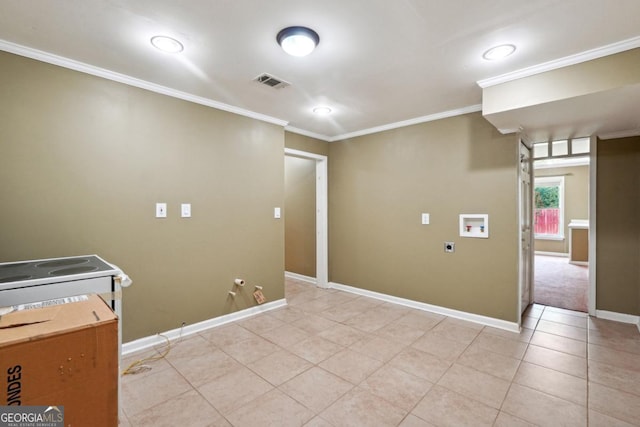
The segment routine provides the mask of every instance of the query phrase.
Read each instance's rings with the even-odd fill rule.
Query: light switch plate
[[[191,204],[186,203],[182,203],[184,204],[181,204],[181,217],[186,218],[192,217],[191,216]]]
[[[281,217],[281,208],[279,207],[275,207],[274,210],[274,218],[276,219],[280,219]]]
[[[429,225],[430,221],[430,214],[428,213],[422,213],[421,220],[422,225]]]
[[[166,218],[167,216],[167,204],[165,203],[156,203],[156,218]]]

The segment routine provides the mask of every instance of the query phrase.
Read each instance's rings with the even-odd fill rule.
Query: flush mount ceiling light
[[[503,45],[496,46],[488,50],[482,55],[485,60],[496,60],[504,58],[514,53],[516,49],[516,46],[512,44],[505,44]]]
[[[150,39],[152,45],[158,49],[164,52],[171,53],[176,53],[180,52],[184,50],[184,46],[177,40],[167,36],[155,36]]]
[[[327,115],[331,113],[332,111],[332,109],[328,107],[324,106],[321,106],[313,108],[313,113],[320,115]]]
[[[278,43],[287,54],[300,57],[305,56],[311,53],[319,43],[319,35],[314,31],[306,27],[295,26],[282,29],[277,35],[276,38]]]

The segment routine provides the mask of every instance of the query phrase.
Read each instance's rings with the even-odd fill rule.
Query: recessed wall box
[[[460,214],[459,217],[460,237],[489,238],[489,227],[488,214]]]

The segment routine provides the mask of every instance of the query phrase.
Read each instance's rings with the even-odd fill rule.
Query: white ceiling
[[[398,122],[411,121],[453,110],[471,111],[480,109],[481,89],[475,82],[640,36],[640,0],[631,0],[291,0],[69,0],[1,0],[0,5],[0,49],[43,59],[33,49],[79,62],[71,67],[82,70],[85,64],[151,83],[154,88],[162,87],[243,112],[253,112],[286,122],[294,130],[331,140]],[[320,46],[304,59],[286,55],[274,40],[279,29],[294,25],[308,26],[320,34]],[[186,46],[181,54],[163,54],[151,46],[148,39],[159,34],[175,37]],[[517,45],[517,53],[502,61],[484,61],[481,56],[486,49],[504,42]],[[285,89],[273,89],[252,81],[264,71],[292,83]],[[313,115],[313,106],[328,105],[334,110],[330,116]]]

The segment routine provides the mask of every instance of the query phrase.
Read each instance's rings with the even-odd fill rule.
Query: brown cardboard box
[[[92,294],[83,301],[13,312],[0,317],[0,405],[26,405],[64,406],[65,426],[78,427],[118,426],[118,318],[101,298]]]

